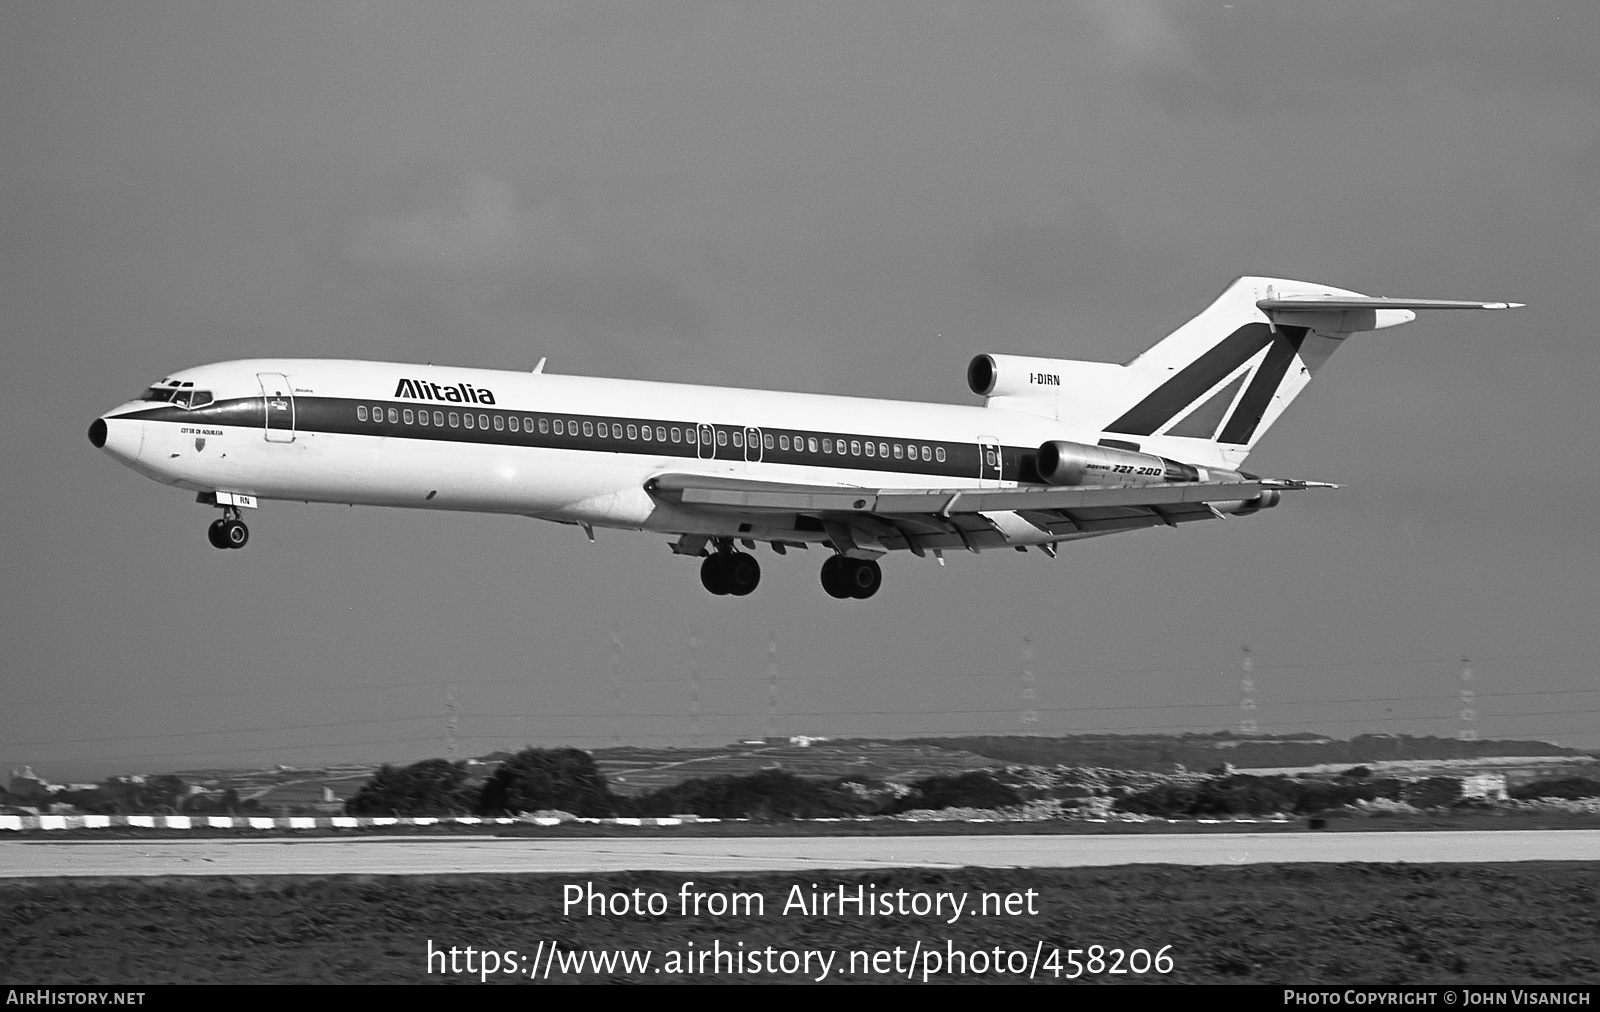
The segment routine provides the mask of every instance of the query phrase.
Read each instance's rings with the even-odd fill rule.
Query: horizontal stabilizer
[[[1390,309],[1395,310],[1466,309],[1481,310],[1499,310],[1523,307],[1522,303],[1416,299],[1358,296],[1328,296],[1309,294],[1265,299],[1255,302],[1262,311],[1301,312]]]

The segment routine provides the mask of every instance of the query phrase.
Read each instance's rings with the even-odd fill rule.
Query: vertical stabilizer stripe
[[[1248,444],[1289,369],[1296,358],[1308,329],[1300,327],[1280,327],[1265,358],[1233,414],[1217,439],[1221,443]]]
[[[1242,326],[1208,350],[1107,427],[1106,431],[1140,435],[1152,434],[1246,362],[1273,340],[1272,329],[1266,323],[1250,323]]]

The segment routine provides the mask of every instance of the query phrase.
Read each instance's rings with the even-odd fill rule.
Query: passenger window
[[[474,416],[470,413],[463,413],[463,427],[467,429],[472,429],[475,427]]]
[[[426,426],[429,424],[429,413],[425,410],[417,410],[417,421],[419,425]]]
[[[727,444],[727,439],[728,435],[726,431],[722,430],[717,430],[715,437],[717,446],[723,446]]]
[[[626,428],[626,434],[628,439],[633,440],[638,438],[637,433],[637,426],[633,424],[628,424]]]
[[[616,439],[621,439],[623,436],[623,429],[621,423],[612,423],[610,426],[612,437]]]
[[[670,431],[670,435],[672,443],[680,443],[682,440],[682,431],[679,427],[673,426]]]
[[[579,427],[577,421],[574,419],[568,419],[567,423],[568,435],[576,437],[579,433]]]
[[[935,452],[936,460],[939,462],[945,462],[946,458],[946,450],[942,447],[936,447]]]
[[[390,407],[387,412],[389,422],[396,425],[399,421],[399,414],[397,408]]]
[[[549,419],[542,417],[538,421],[538,429],[541,434],[548,434],[549,430]]]
[[[921,457],[923,461],[930,461],[932,458],[931,448],[924,444],[921,448]]]
[[[832,440],[828,438],[824,438],[821,442],[821,448],[823,453],[831,454],[833,451]]]
[[[779,448],[783,450],[788,450],[790,447],[789,438],[787,434],[780,434],[778,437]]]
[[[404,422],[407,424],[413,424],[414,420],[414,415],[412,409],[403,409],[402,415]]]
[[[646,425],[647,426],[641,426],[641,440],[649,442],[652,438],[652,434],[650,426]]]
[[[497,414],[498,415],[493,416],[493,425],[495,430],[498,431],[502,430],[504,426],[504,417]]]
[[[584,436],[588,437],[593,435],[593,426],[591,422],[585,421],[582,425],[582,429]]]
[[[478,414],[478,423],[480,428],[487,430],[489,427],[489,420],[487,414]]]
[[[565,435],[565,429],[563,419],[556,418],[553,423],[554,427],[554,434],[558,435]]]
[[[887,443],[883,442],[878,442],[878,454],[880,458],[887,458],[889,455],[889,448]]]
[[[433,411],[433,424],[436,426],[442,427],[445,423],[443,412],[437,411]]]
[[[769,450],[774,448],[774,438],[772,434],[768,433],[763,435],[763,442],[764,448]]]
[[[996,453],[991,450],[985,452],[986,459],[988,466],[993,467],[996,465]]]
[[[807,448],[809,452],[814,453],[818,451],[818,440],[814,437],[809,437],[807,440]]]
[[[452,411],[448,415],[449,426],[453,428],[458,427],[459,423],[459,417],[457,413]]]
[[[358,420],[363,421],[368,421],[368,411],[366,405],[358,405],[357,412]]]
[[[876,453],[876,448],[874,442],[869,441],[864,444],[864,452],[867,457],[875,457]]]
[[[515,432],[519,432],[519,418],[516,416],[509,416],[508,423],[510,431]]]
[[[845,455],[848,451],[846,442],[842,439],[836,440],[836,453],[839,455]]]
[[[743,447],[744,443],[744,440],[742,431],[735,431],[732,436],[733,444],[736,447]]]
[[[902,459],[903,455],[903,449],[901,444],[893,444],[892,448],[894,459]]]

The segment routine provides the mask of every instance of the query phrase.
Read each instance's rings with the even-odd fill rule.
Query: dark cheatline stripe
[[[1263,363],[1256,373],[1235,411],[1217,439],[1222,443],[1248,444],[1264,413],[1297,355],[1308,329],[1301,327],[1280,327]]]
[[[546,412],[512,407],[380,398],[362,399],[295,396],[293,433],[332,433],[434,442],[489,444],[697,459],[701,450],[694,443],[579,434],[579,424],[612,426],[634,424],[654,430],[677,428],[685,431],[699,429],[699,423],[680,419],[648,419]],[[1001,476],[980,464],[982,450],[977,444],[929,440],[926,444],[946,450],[946,461],[822,452],[801,448],[801,440],[838,440],[839,435],[884,446],[896,443],[921,448],[923,441],[883,435],[775,428],[761,433],[791,437],[794,448],[762,448],[758,458],[769,463],[954,477]],[[216,425],[263,430],[267,420],[261,396],[220,401],[192,410],[167,403],[133,411],[121,417],[199,426]],[[486,421],[471,428],[359,419],[357,408],[467,415]],[[742,427],[719,424],[704,427],[725,437],[712,454],[719,461],[745,459],[745,449],[732,445],[733,435],[750,431]],[[1001,473],[1011,481],[1026,470],[1025,462],[1036,448],[1001,446]],[[551,431],[511,430],[505,420],[511,417],[549,420]],[[567,424],[562,435],[552,431],[557,417]],[[273,435],[287,437],[291,430],[274,426]],[[500,416],[504,427],[493,428],[494,416]]]
[[[1273,333],[1266,323],[1251,323],[1241,327],[1207,351],[1107,427],[1107,431],[1149,436],[1242,365],[1272,341]]]
[[[1208,439],[1213,437],[1247,376],[1242,372],[1235,380],[1192,412],[1177,425],[1167,431],[1167,435]]]

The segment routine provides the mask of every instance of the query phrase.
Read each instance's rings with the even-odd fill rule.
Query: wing
[[[733,477],[675,473],[656,476],[645,485],[648,493],[657,500],[693,510],[764,519],[772,526],[824,533],[845,554],[868,555],[905,548],[921,555],[927,549],[1023,546],[1222,517],[1230,513],[1247,513],[1276,503],[1278,490],[1310,487],[1310,483],[1268,479],[1124,487],[949,489],[856,488],[768,482]]]

